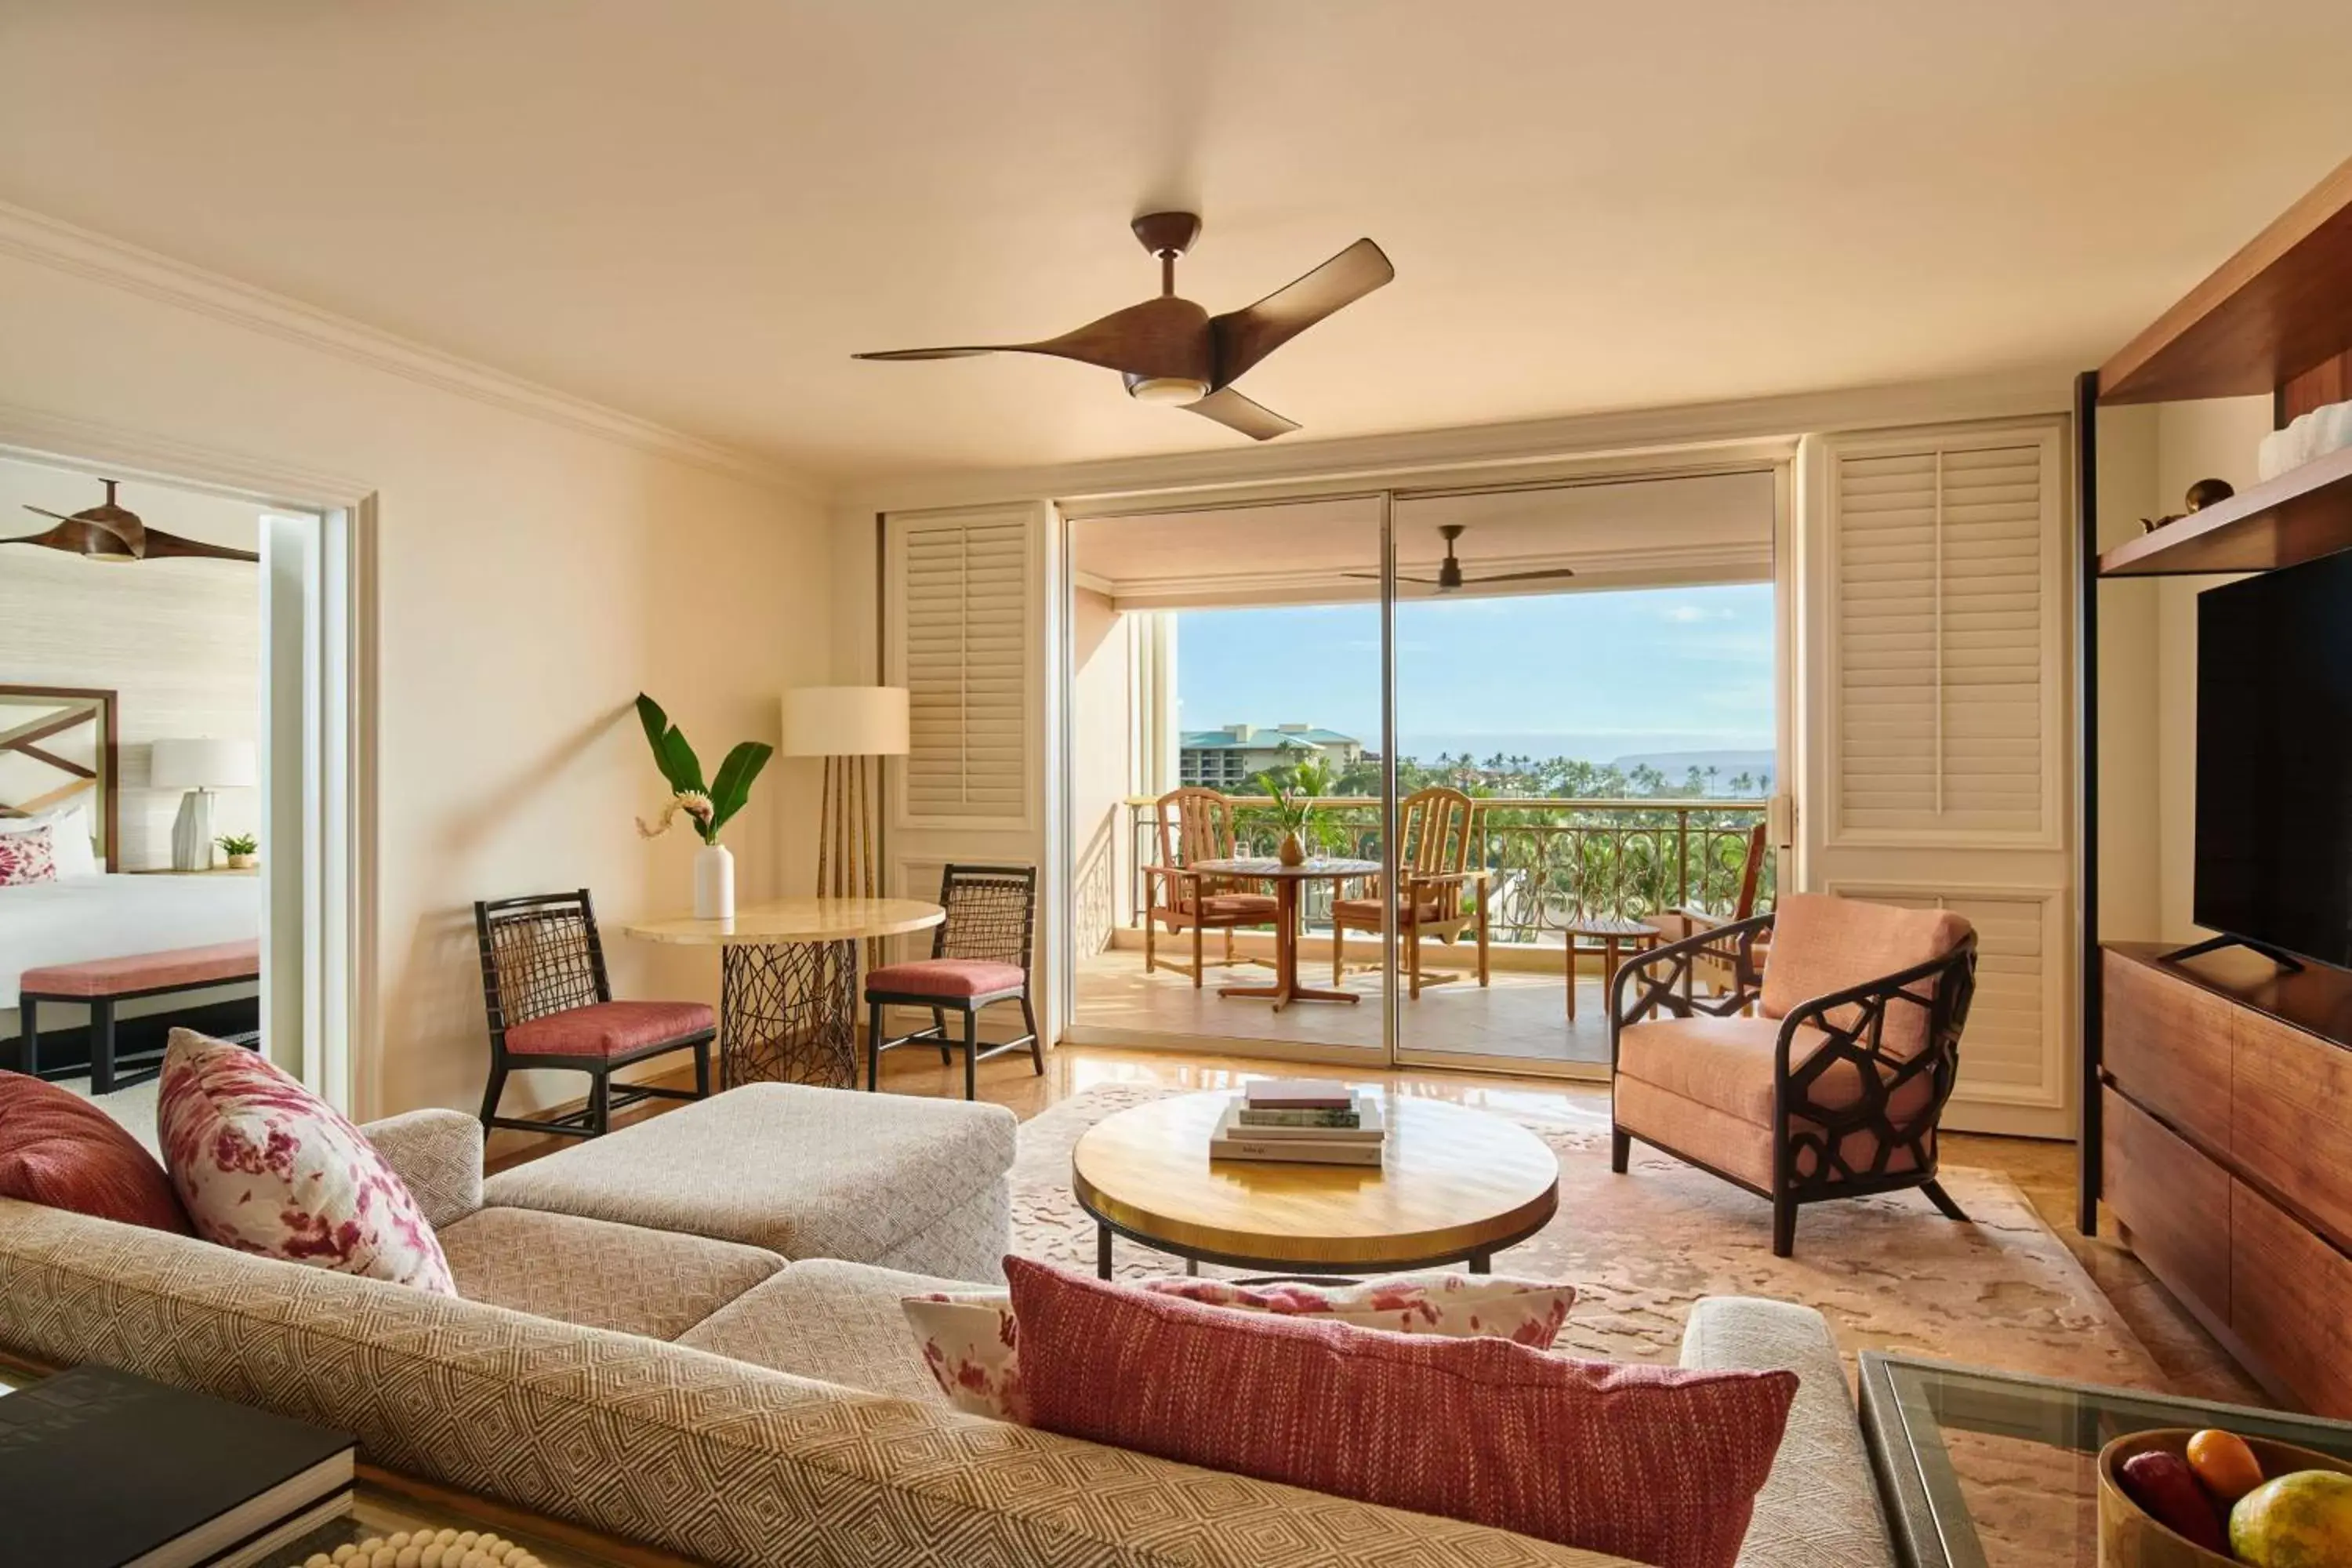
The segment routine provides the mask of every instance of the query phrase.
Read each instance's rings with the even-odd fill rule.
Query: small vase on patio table
[[[1297,834],[1294,832],[1286,835],[1278,847],[1277,858],[1280,864],[1288,867],[1296,867],[1303,864],[1307,857]]]
[[[731,919],[734,913],[733,862],[730,851],[721,845],[709,844],[697,850],[694,865],[694,910],[696,919]]]

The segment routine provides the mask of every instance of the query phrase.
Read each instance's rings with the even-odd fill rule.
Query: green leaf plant
[[[718,845],[721,829],[747,803],[751,785],[772,755],[774,748],[763,742],[743,742],[730,751],[707,785],[699,760],[681,731],[650,697],[640,692],[635,705],[656,763],[671,791],[671,797],[656,824],[638,819],[639,833],[648,838],[661,836],[682,812],[705,845]]]

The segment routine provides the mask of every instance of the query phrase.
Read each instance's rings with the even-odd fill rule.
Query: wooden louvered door
[[[1954,908],[1978,927],[1982,958],[1951,1121],[1958,1126],[2061,1135],[2072,1130],[2070,996],[2065,502],[2061,426],[2052,423],[1829,438],[1806,444],[1804,778],[1800,799],[1805,882],[1813,889],[1910,906]]]

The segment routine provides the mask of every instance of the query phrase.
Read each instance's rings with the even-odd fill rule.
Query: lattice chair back
[[[1413,793],[1399,803],[1400,842],[1398,862],[1402,880],[1409,886],[1414,874],[1428,876],[1458,874],[1471,869],[1478,847],[1477,805],[1471,796],[1460,790],[1437,784]],[[1457,883],[1436,889],[1436,919],[1453,918],[1460,910],[1465,889]]]
[[[611,1001],[610,984],[587,889],[567,893],[533,895],[476,904],[476,921],[487,1009],[494,1033],[558,1012]]]
[[[940,900],[946,917],[935,930],[931,957],[1010,963],[1030,969],[1035,911],[1036,869],[1033,865],[949,865],[944,868]]]
[[[1198,787],[1183,787],[1160,797],[1155,806],[1160,850],[1160,865],[1182,868],[1202,860],[1235,858],[1236,843],[1232,803],[1220,792]],[[1179,879],[1171,890],[1173,908],[1191,910],[1193,889],[1201,885],[1191,879]],[[1218,879],[1215,885],[1201,889],[1212,895],[1225,887],[1225,879]]]

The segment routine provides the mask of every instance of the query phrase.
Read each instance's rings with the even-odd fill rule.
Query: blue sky
[[[1622,755],[1685,750],[1769,750],[1774,742],[1772,588],[1767,583],[1494,598],[1413,600],[1398,605],[1400,753],[1411,757],[1466,750],[1610,761]],[[1379,742],[1379,621],[1375,605],[1183,611],[1179,617],[1177,662],[1181,722],[1186,730],[1302,721]]]

